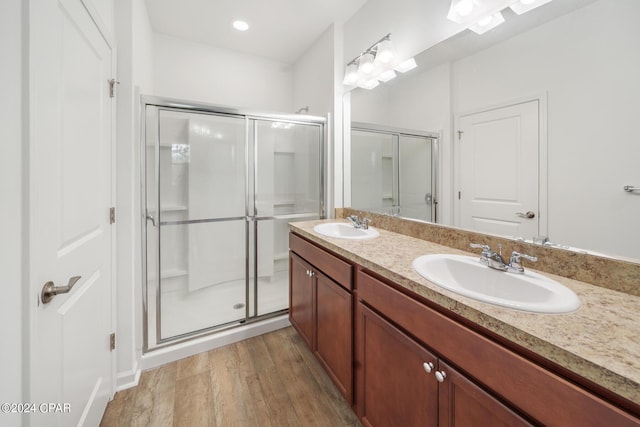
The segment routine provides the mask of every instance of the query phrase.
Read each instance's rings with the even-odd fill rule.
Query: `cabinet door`
[[[308,273],[313,268],[296,255],[292,253],[290,255],[290,291],[289,318],[291,323],[304,339],[310,348],[314,349],[314,292],[313,280]]]
[[[444,373],[446,376],[439,386],[439,427],[474,427],[478,426],[507,427],[528,426],[532,425],[460,373],[442,361],[439,361],[439,372]]]
[[[437,363],[436,357],[361,303],[357,306],[357,340],[356,371],[357,391],[356,395],[358,414],[365,426],[418,426],[423,427],[436,426],[438,421],[438,383],[433,376],[425,371],[424,363],[432,363],[435,367]]]
[[[330,375],[334,382],[348,402],[352,403],[353,378],[352,337],[352,294],[321,273],[316,273],[316,355]]]

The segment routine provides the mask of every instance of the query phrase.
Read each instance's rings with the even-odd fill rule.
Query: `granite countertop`
[[[312,230],[315,225],[336,219],[290,223],[291,230],[437,304],[512,342],[517,344],[635,403],[640,405],[640,297],[543,272],[537,272],[553,279],[573,290],[581,300],[581,307],[574,312],[563,314],[541,314],[524,312],[483,303],[449,291],[434,284],[420,276],[412,267],[412,262],[416,257],[427,254],[446,253],[476,256],[478,255],[378,228],[380,237],[367,240],[352,240],[325,237]],[[524,266],[533,271],[537,270]]]

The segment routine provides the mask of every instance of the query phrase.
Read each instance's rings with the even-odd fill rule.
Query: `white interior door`
[[[109,222],[112,203],[112,162],[113,108],[108,81],[112,76],[112,52],[80,0],[29,1],[29,130],[29,280],[32,299],[29,303],[29,402],[36,402],[35,413],[27,415],[29,424],[35,426],[98,425],[112,391],[113,376],[110,337],[112,329],[113,229]],[[41,300],[41,289],[50,280],[57,286],[65,286],[74,275],[81,277],[69,292],[55,296],[47,304]]]
[[[540,137],[539,100],[518,104],[462,116],[459,120],[458,159],[458,177],[459,225],[464,228],[482,232],[531,238],[540,234],[539,225],[540,210],[539,195],[539,151]]]

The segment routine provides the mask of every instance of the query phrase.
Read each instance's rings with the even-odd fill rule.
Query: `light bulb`
[[[237,20],[233,22],[233,26],[236,30],[241,31],[245,31],[249,29],[249,26],[247,22],[241,20]]]
[[[360,59],[360,64],[357,72],[363,75],[368,75],[372,73],[374,69],[374,55],[369,52],[363,55]]]
[[[345,76],[343,82],[345,85],[349,85],[352,86],[356,84],[359,78],[358,71],[358,66],[356,63],[352,63],[347,66],[345,73]]]
[[[456,8],[456,10],[457,14],[463,17],[468,16],[473,11],[474,5],[472,0],[461,0],[458,4]]]
[[[382,41],[378,45],[376,55],[376,61],[385,64],[390,64],[394,57],[393,49],[391,41],[387,39]]]

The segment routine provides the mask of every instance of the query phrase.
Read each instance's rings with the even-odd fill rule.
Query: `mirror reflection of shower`
[[[437,170],[437,134],[405,129],[400,129],[364,123],[353,122],[351,128],[350,155],[351,181],[350,192],[351,198],[349,207],[396,216],[409,217],[425,221],[436,222],[437,210],[436,176]]]

